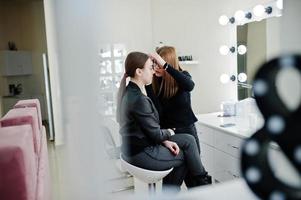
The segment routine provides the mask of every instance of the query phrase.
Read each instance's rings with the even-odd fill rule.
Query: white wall
[[[231,17],[236,10],[251,8],[258,3],[265,3],[269,0],[255,0],[242,1],[236,0],[226,1],[212,0],[214,1],[186,0],[179,0],[175,3],[171,0],[136,1],[132,0],[122,1],[115,0],[111,1],[103,1],[97,4],[103,4],[99,8],[99,15],[103,16],[98,18],[96,24],[102,24],[99,28],[101,31],[98,41],[98,45],[113,43],[125,43],[129,50],[133,50],[152,51],[160,40],[166,44],[173,45],[178,49],[178,54],[193,55],[195,59],[199,61],[199,65],[189,66],[182,66],[191,73],[196,84],[196,86],[192,94],[192,102],[195,113],[203,113],[217,111],[222,100],[237,99],[236,83],[232,82],[225,85],[220,84],[219,78],[222,73],[226,73],[230,75],[236,74],[236,57],[233,55],[225,56],[221,56],[218,50],[220,45],[224,44],[228,45],[232,45],[236,43],[235,32],[235,26],[222,26],[218,24],[218,19],[220,15],[225,14]],[[65,45],[60,49],[67,49],[71,53],[75,46]],[[58,24],[63,27],[65,22],[60,20]],[[59,33],[67,37],[68,31]],[[65,44],[69,41],[60,41]],[[125,13],[131,13],[130,16]],[[75,19],[69,19],[70,22]],[[78,22],[74,24],[77,26]]]
[[[101,25],[98,28],[100,32],[98,33],[97,38],[98,45],[104,44],[108,44],[121,43],[125,44],[128,51],[140,51],[147,52],[151,51],[152,43],[152,39],[151,12],[150,8],[152,0],[128,0],[124,1],[120,0],[106,0],[99,6],[99,18],[95,19],[96,22]]]
[[[103,194],[104,187],[103,180],[110,177],[110,173],[115,167],[104,161],[103,153],[104,142],[99,127],[104,122],[97,110],[97,98],[100,90],[99,77],[99,51],[102,46],[107,44],[122,43],[126,45],[128,51],[135,50],[143,51],[147,52],[151,50],[152,42],[152,38],[150,0],[87,0],[83,1],[79,0],[60,0],[50,1],[45,1],[46,18],[47,32],[48,42],[53,43],[49,46],[50,70],[50,74],[56,82],[52,82],[52,89],[59,89],[55,102],[59,112],[54,116],[60,123],[62,132],[56,133],[56,139],[63,140],[58,143],[64,142],[64,146],[58,147],[63,150],[59,152],[62,158],[59,164],[60,168],[58,173],[60,177],[58,187],[62,192],[61,199],[101,199]]]
[[[281,26],[283,18],[283,16],[281,17],[276,17],[270,18],[267,20],[266,21],[266,30],[267,46],[266,44],[267,50],[267,60],[271,59],[279,55],[281,52],[280,38],[281,34]]]
[[[298,13],[300,11],[301,5],[301,1],[299,0],[284,0],[284,8],[283,17],[281,25],[281,37],[280,35],[281,43],[280,41],[282,52],[288,53],[292,52],[301,54],[301,39],[300,35],[301,31],[301,24],[299,20],[298,20],[300,17]]]

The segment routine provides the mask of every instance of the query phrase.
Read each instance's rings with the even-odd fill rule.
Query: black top
[[[179,89],[175,96],[168,99],[163,97],[162,93],[157,97],[154,93],[152,89],[152,85],[146,86],[147,95],[151,98],[159,112],[160,118],[160,124],[162,128],[177,128],[186,127],[196,122],[197,119],[192,110],[191,105],[191,95],[190,93],[193,89],[195,84],[191,78],[191,75],[186,71],[179,71],[175,69],[169,65],[166,70],[175,80],[177,82]]]
[[[145,147],[154,145],[162,143],[165,140],[169,139],[171,135],[167,129],[161,129],[159,123],[159,115],[151,99],[143,94],[138,86],[134,83],[130,81],[127,87],[121,103],[120,112],[121,117],[119,122],[120,126],[120,130],[119,131],[122,137],[122,151],[124,155],[128,156],[132,156],[142,151]]]

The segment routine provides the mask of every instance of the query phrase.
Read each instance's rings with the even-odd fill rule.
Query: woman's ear
[[[138,68],[137,68],[135,72],[135,73],[139,78],[142,74],[142,69]]]

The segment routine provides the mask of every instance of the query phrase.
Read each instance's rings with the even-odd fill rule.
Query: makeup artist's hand
[[[153,61],[154,62],[158,64],[160,68],[161,67],[162,68],[166,62],[159,54],[155,52],[156,53],[153,53],[149,54],[149,56]]]
[[[168,148],[174,155],[178,155],[180,151],[180,149],[176,143],[168,140],[164,140],[166,141],[163,141],[164,146]]]

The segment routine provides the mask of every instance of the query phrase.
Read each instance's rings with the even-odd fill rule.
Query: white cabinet
[[[214,164],[215,156],[215,149],[213,147],[202,142],[200,142],[201,152],[201,160],[205,168],[211,176],[216,173],[215,162]]]
[[[241,139],[237,137],[231,136],[233,135],[226,134],[222,132],[215,130],[213,130],[215,141],[215,148],[226,153],[227,154],[228,154],[235,158],[240,158],[240,153],[242,144],[244,140]]]
[[[28,75],[32,74],[32,56],[31,52],[23,51],[1,51],[0,54],[0,61],[1,75],[4,76],[11,76]]]
[[[246,138],[249,138],[260,126],[252,123],[253,127],[246,126],[245,119],[237,117],[225,118],[217,117],[219,113],[210,113],[208,114],[204,114],[198,115],[198,121],[196,125],[200,141],[201,151],[201,159],[206,169],[213,178],[214,182],[222,182],[238,178],[240,177],[240,158],[242,146]],[[301,185],[301,177],[296,170],[292,166],[276,144],[272,143],[270,146],[268,155],[269,159],[269,164],[277,177],[282,181],[297,187]],[[219,125],[226,124],[232,122],[235,126],[224,128]],[[263,125],[263,122],[258,122],[262,125]]]
[[[224,152],[219,150],[217,150],[213,153],[215,154],[214,159],[214,165],[215,171],[213,175],[215,181],[222,182],[234,179],[240,177],[240,164],[239,159],[235,158]]]
[[[198,122],[196,125],[200,141],[201,153],[201,160],[209,174],[213,177],[213,182],[223,182],[241,177],[240,166],[240,154],[243,143],[245,139],[228,133],[226,130],[222,130],[215,127],[210,127]],[[293,167],[281,151],[278,145],[272,144],[269,149],[268,157],[270,165],[276,176],[285,183],[290,184],[297,187],[301,184],[301,178],[297,171]]]
[[[202,160],[206,169],[212,176],[215,182],[222,182],[238,178],[240,178],[240,155],[241,150],[244,140],[252,135],[256,131],[255,127],[258,128],[259,126],[250,127],[248,123],[239,117],[218,117],[220,113],[210,113],[198,115],[198,121],[196,124],[199,136],[201,149],[202,153]],[[234,126],[230,126],[226,128],[219,126],[226,124],[235,124]],[[243,130],[240,128],[243,127]]]
[[[215,182],[222,182],[240,177],[239,163],[239,159],[240,153],[239,153],[243,140],[221,132],[213,128],[208,127],[198,122],[197,127],[198,132],[200,141],[201,151],[201,158],[204,165],[209,174],[212,176]]]

